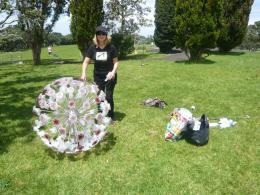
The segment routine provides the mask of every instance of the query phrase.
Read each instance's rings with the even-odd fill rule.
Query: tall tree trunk
[[[41,64],[41,49],[44,41],[44,37],[43,32],[44,26],[43,28],[44,23],[42,23],[40,28],[36,29],[34,29],[33,37],[32,39],[31,46],[33,55],[33,59],[34,65],[38,65]]]
[[[34,64],[35,65],[39,65],[41,62],[41,51],[42,43],[34,42],[32,45],[33,60]]]

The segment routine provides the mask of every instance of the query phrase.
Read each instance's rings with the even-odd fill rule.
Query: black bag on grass
[[[197,130],[193,128],[194,129],[189,129],[187,132],[187,137],[189,142],[195,145],[200,146],[207,144],[209,139],[209,123],[207,118],[205,114],[204,113],[201,117],[200,121],[201,123],[199,129],[197,129]]]

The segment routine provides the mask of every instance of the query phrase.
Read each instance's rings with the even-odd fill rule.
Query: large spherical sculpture
[[[57,80],[46,86],[41,94],[37,97],[36,104],[33,108],[33,112],[36,114],[37,118],[34,123],[33,130],[36,132],[43,142],[47,146],[58,152],[72,154],[86,151],[92,148],[96,145],[103,139],[107,132],[107,128],[110,123],[110,118],[106,116],[111,107],[106,100],[104,92],[98,90],[98,87],[94,84],[76,80],[70,77],[65,77]]]

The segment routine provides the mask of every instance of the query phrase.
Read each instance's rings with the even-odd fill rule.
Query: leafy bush
[[[12,51],[16,51],[24,49],[28,47],[23,37],[23,34],[20,29],[14,26],[10,26],[10,27],[3,29],[5,30],[0,31],[0,50],[3,51],[7,51],[5,52]]]
[[[175,46],[175,42],[176,34],[173,19],[174,21],[175,9],[175,0],[157,0],[155,6],[155,26],[154,37],[155,45],[160,48],[160,52],[165,53],[171,52],[172,48]]]
[[[71,34],[63,36],[61,43],[61,45],[70,45],[75,44],[75,42]]]
[[[217,3],[217,0],[203,2],[199,0],[189,0],[185,1],[177,0],[176,3],[176,16],[174,20],[176,28],[176,45],[184,50],[190,60],[197,60],[201,58],[204,51],[208,50],[209,48],[213,48],[216,46],[216,42],[218,38],[219,33],[217,28],[216,21],[215,13],[219,11],[219,7],[216,7]]]
[[[102,23],[103,17],[103,0],[87,0],[81,1],[75,0],[71,0],[70,2],[70,6],[69,8],[71,16],[71,22],[70,27],[72,34],[73,37],[78,46],[78,47],[81,52],[82,56],[84,56],[85,57],[87,49],[92,43],[93,35],[94,37],[95,33],[96,26],[98,26]]]
[[[127,35],[119,33],[116,33],[112,35],[112,42],[116,48],[118,52],[118,57],[121,59],[126,57],[126,56],[134,51],[134,37],[130,35]]]
[[[246,34],[249,17],[250,12],[252,4],[253,4],[253,0],[245,0],[241,1],[235,0],[225,0],[224,2],[223,11],[223,15],[220,28],[220,35],[218,40],[217,43],[219,50],[223,52],[227,52],[231,50],[237,46],[240,45],[244,38]]]
[[[50,33],[47,37],[45,41],[45,45],[61,45],[62,39],[63,39],[63,35],[61,33],[53,32],[54,33]]]

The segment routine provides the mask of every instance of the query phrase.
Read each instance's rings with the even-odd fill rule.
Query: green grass
[[[21,65],[12,63],[8,60],[0,65],[0,194],[243,194],[260,194],[260,176],[259,147],[260,135],[259,131],[260,123],[260,53],[231,53],[227,55],[213,54],[204,61],[198,64],[183,62],[155,61],[147,59],[144,66],[140,66],[140,59],[121,61],[118,76],[118,83],[115,90],[115,106],[117,121],[115,125],[109,128],[110,136],[96,148],[90,152],[75,157],[57,154],[46,148],[32,130],[33,117],[31,111],[37,96],[45,85],[58,78],[65,76],[79,77],[81,69],[80,55],[76,46],[54,47],[55,52],[66,64],[55,64],[56,59],[48,56],[46,48],[41,53],[45,65],[37,66],[31,66],[30,51],[21,52],[26,63]],[[236,126],[228,129],[211,129],[209,144],[202,147],[196,147],[183,140],[176,143],[165,142],[163,138],[169,114],[174,107],[189,107],[193,105],[197,106],[194,115],[199,117],[204,112],[211,118],[226,116],[238,122]],[[164,109],[149,108],[141,106],[142,101],[150,97],[158,97],[166,101],[169,105]],[[238,117],[248,115],[251,119],[242,119]],[[87,74],[92,79],[92,67]],[[10,55],[1,52],[0,57]]]

